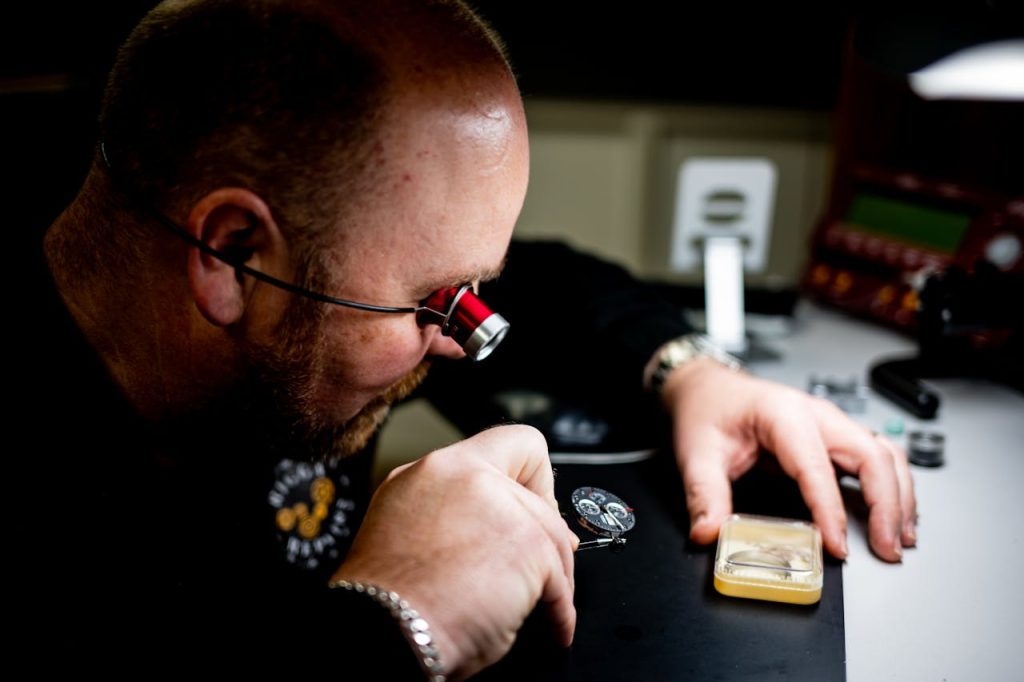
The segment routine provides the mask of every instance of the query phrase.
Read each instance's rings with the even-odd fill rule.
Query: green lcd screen
[[[949,210],[871,194],[861,193],[855,196],[846,216],[846,223],[871,233],[930,248],[948,255],[955,252],[970,224],[972,216],[968,213]]]

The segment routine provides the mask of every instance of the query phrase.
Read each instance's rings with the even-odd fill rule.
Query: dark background
[[[485,0],[474,4],[504,38],[525,96],[775,106],[832,110],[837,99],[843,41],[852,9],[842,3],[633,2],[629,3]],[[0,140],[7,152],[3,155],[3,196],[7,219],[20,228],[17,234],[34,238],[72,198],[91,161],[99,103],[105,80],[121,42],[155,1],[129,0],[97,4],[63,0],[5,4],[0,11]]]
[[[839,2],[751,3],[729,2],[611,2],[486,0],[473,3],[505,39],[526,95],[759,104],[830,109],[835,103],[842,42],[849,18],[859,10],[852,4]],[[115,3],[41,2],[7,7],[0,12],[0,79],[42,74],[69,74],[78,86],[95,87],[108,70],[117,47],[140,17],[154,4],[151,0],[129,0]]]
[[[834,112],[839,99],[844,50],[853,22],[873,28],[862,43],[888,46],[875,56],[894,67],[920,66],[920,47],[927,48],[936,36],[952,42],[984,34],[1021,35],[1022,0],[957,0],[953,2],[846,1],[742,2],[731,0],[692,2],[639,0],[627,3],[595,0],[479,0],[473,3],[504,38],[524,96],[794,108]],[[5,3],[0,10],[0,140],[3,144],[3,198],[7,220],[19,226],[45,226],[72,197],[91,160],[100,95],[118,46],[154,1],[128,0],[104,3],[44,1]]]

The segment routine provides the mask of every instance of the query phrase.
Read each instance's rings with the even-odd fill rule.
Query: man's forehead
[[[518,95],[493,86],[475,97],[408,96],[403,107],[389,105],[366,165],[367,172],[342,226],[336,259],[337,272],[378,288],[396,284],[405,295],[427,296],[433,290],[496,278],[503,265],[511,231],[520,210],[528,176],[528,153],[525,124]]]

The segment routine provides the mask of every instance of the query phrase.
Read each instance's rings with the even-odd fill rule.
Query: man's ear
[[[267,205],[259,196],[248,190],[240,188],[220,188],[203,197],[192,209],[186,228],[190,234],[213,249],[266,274],[276,274],[288,264],[286,243]],[[190,288],[197,308],[208,321],[219,326],[228,326],[242,319],[255,279],[238,274],[234,267],[193,247],[188,256],[188,272]]]

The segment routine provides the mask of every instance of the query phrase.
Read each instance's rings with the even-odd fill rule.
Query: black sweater
[[[143,676],[212,660],[231,669],[356,670],[363,661],[378,679],[418,677],[417,664],[389,613],[363,596],[325,588],[327,579],[340,563],[369,501],[372,447],[348,460],[320,465],[301,464],[300,457],[265,456],[241,434],[214,434],[219,457],[202,456],[202,448],[167,448],[124,399],[67,313],[40,258],[22,283],[27,305],[10,333],[26,342],[14,355],[15,409],[5,485],[14,532],[6,554],[13,567],[7,620],[18,632],[6,649],[43,667],[131,672]],[[641,389],[641,370],[659,344],[688,330],[678,313],[622,270],[554,243],[512,244],[505,274],[482,289],[481,297],[513,323],[507,341],[482,364],[437,362],[422,392],[456,423],[469,430],[503,417],[485,397],[505,388],[532,388],[628,415],[657,410]],[[332,482],[328,516],[314,532],[302,534],[280,518],[281,509],[294,509],[319,477]]]

